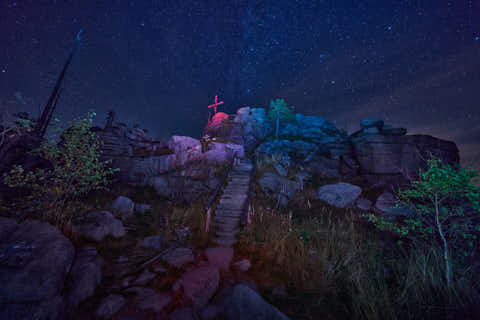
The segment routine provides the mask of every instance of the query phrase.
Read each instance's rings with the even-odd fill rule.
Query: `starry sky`
[[[233,114],[241,106],[268,107],[270,99],[282,98],[299,113],[322,116],[351,133],[358,130],[361,119],[379,117],[392,126],[408,128],[409,134],[428,134],[457,143],[463,164],[480,165],[480,0],[402,0],[364,1],[326,0],[311,1],[279,0],[252,1],[136,0],[83,1],[65,0],[0,0],[0,111],[12,113],[26,111],[36,118],[45,104],[80,29],[84,29],[81,45],[72,62],[55,116],[65,123],[90,111],[97,112],[96,124],[103,127],[108,109],[115,109],[118,121],[146,128],[155,137],[166,139],[175,134],[199,137],[208,117],[208,105],[212,104],[216,94],[223,103],[218,110]]]

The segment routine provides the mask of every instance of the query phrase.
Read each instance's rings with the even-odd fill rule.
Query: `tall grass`
[[[254,203],[250,225],[240,234],[238,250],[246,252],[246,248],[255,247],[256,251],[249,251],[252,260],[256,261],[264,274],[274,275],[277,279],[288,287],[290,292],[313,292],[316,296],[307,308],[303,303],[297,307],[281,303],[277,306],[295,319],[315,319],[318,315],[318,309],[345,310],[344,318],[353,319],[445,319],[460,317],[464,319],[475,319],[470,317],[476,301],[480,301],[478,282],[475,277],[479,269],[474,264],[457,273],[454,286],[449,290],[444,277],[444,268],[442,247],[425,243],[411,243],[398,248],[393,241],[388,249],[384,249],[378,233],[357,222],[358,211],[350,210],[341,218],[336,217],[334,211],[326,207],[319,210],[309,217],[299,219],[287,213],[282,214],[265,206]],[[328,315],[337,319],[336,314]]]

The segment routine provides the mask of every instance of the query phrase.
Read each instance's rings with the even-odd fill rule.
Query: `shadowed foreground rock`
[[[65,280],[74,260],[74,249],[70,241],[57,229],[49,224],[36,221],[30,221],[19,224],[10,219],[0,218],[0,284],[0,320],[19,320],[26,319],[51,320],[64,319],[64,298],[61,294],[64,287]]]
[[[246,285],[238,284],[232,290],[223,301],[223,314],[226,320],[255,320],[259,319],[272,320],[288,320],[289,318],[273,306],[268,303],[257,293]]]

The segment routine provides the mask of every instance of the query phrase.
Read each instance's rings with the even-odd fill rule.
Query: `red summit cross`
[[[225,101],[217,102],[217,97],[218,97],[216,94],[215,99],[215,103],[211,105],[208,106],[208,108],[210,108],[214,107],[214,114],[218,113],[217,112],[217,106],[223,104],[224,102]]]

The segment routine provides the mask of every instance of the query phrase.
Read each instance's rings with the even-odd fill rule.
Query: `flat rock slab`
[[[209,264],[218,268],[221,270],[226,271],[229,269],[231,261],[232,261],[234,251],[233,248],[217,247],[213,248],[208,248],[205,250],[205,254],[207,257]]]
[[[225,319],[232,320],[254,320],[258,319],[281,320],[288,320],[289,318],[267,302],[256,292],[247,286],[242,284],[239,284],[234,287],[229,297],[224,300],[223,307]]]
[[[218,288],[220,278],[220,274],[218,268],[214,266],[203,266],[186,272],[176,281],[171,288],[175,291],[183,287],[184,296],[188,298],[195,308],[199,309],[205,307],[209,301],[213,296]]]
[[[172,249],[169,249],[164,253],[162,257],[163,261],[164,261],[171,266],[173,266],[179,268],[186,264],[194,261],[194,258],[192,250],[188,248],[176,248]]]

